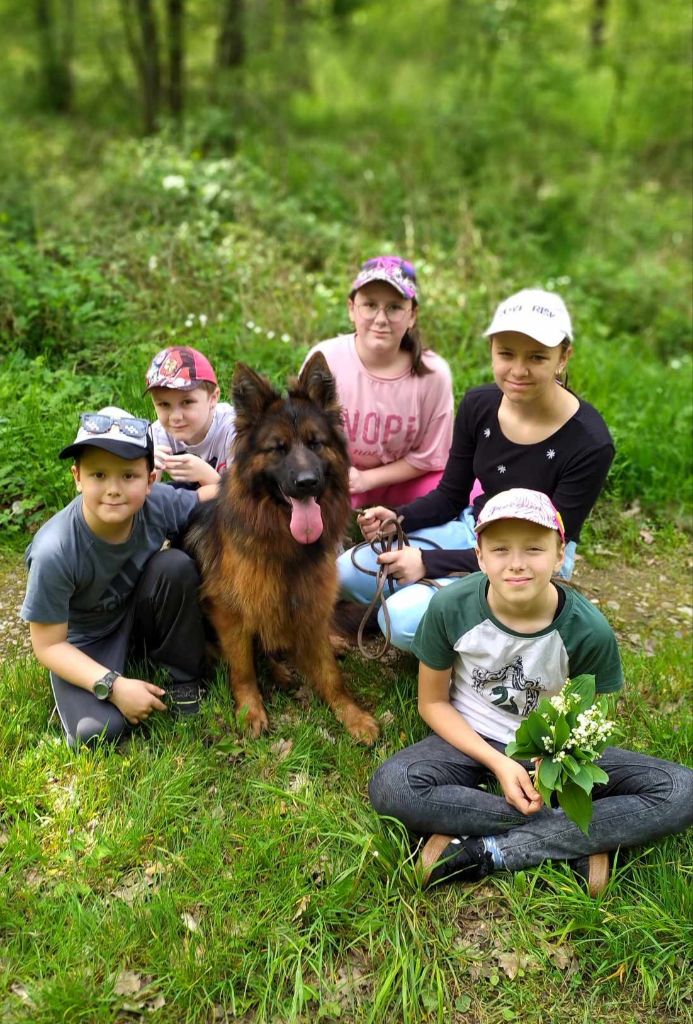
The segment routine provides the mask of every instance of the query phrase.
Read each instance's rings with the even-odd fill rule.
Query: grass
[[[299,366],[310,344],[346,329],[345,298],[354,268],[367,256],[390,250],[415,258],[421,284],[423,336],[451,363],[457,397],[489,376],[487,350],[479,340],[497,300],[524,285],[546,286],[564,293],[577,329],[570,384],[603,413],[618,447],[607,490],[586,526],[580,548],[590,565],[613,573],[614,555],[649,572],[642,531],[669,555],[686,558],[679,528],[691,521],[690,200],[689,106],[688,9],[609,6],[605,66],[588,64],[584,50],[588,14],[550,5],[412,4],[395,20],[387,4],[360,5],[349,31],[318,40],[312,94],[286,95],[283,61],[278,95],[254,91],[251,122],[234,109],[235,152],[223,147],[230,118],[193,98],[184,139],[129,140],[82,39],[80,67],[92,69],[95,111],[81,70],[81,119],[37,117],[18,50],[11,47],[0,137],[0,528],[15,553],[44,519],[72,498],[71,480],[55,455],[73,436],[77,410],[114,403],[147,416],[143,374],[156,349],[181,340],[205,350],[225,385],[240,358],[280,383]],[[424,734],[415,706],[415,664],[406,657],[384,667],[349,658],[344,669],[357,696],[382,717],[382,738],[371,752],[355,745],[323,706],[309,697],[270,696],[271,735],[251,743],[238,731],[226,684],[219,677],[197,721],[159,721],[123,749],[68,750],[54,716],[45,671],[17,652],[0,666],[0,1016],[8,1024],[251,1023],[444,1024],[670,1024],[692,1020],[690,906],[691,836],[672,837],[621,862],[603,898],[593,902],[560,864],[426,893],[419,888],[402,828],[377,819],[367,800],[367,779],[385,757]],[[690,649],[662,610],[661,625],[673,635],[653,655],[625,650],[624,744],[693,764],[693,737],[688,706]],[[616,105],[612,84],[627,55],[627,88]],[[466,30],[450,33],[450,9],[463,6]],[[521,36],[525,21],[536,28],[529,48]]]
[[[384,717],[382,738],[372,752],[355,745],[323,706],[307,694],[269,696],[272,735],[252,742],[237,731],[226,684],[218,677],[198,719],[188,722],[155,721],[148,738],[137,736],[124,748],[70,751],[63,743],[42,669],[30,658],[8,658],[0,676],[1,702],[0,933],[0,1019],[12,1023],[70,1021],[118,1024],[140,1017],[160,1022],[275,1021],[421,1022],[428,1021],[616,1022],[683,1021],[690,1012],[690,837],[672,837],[620,864],[603,898],[593,902],[561,864],[492,879],[482,884],[424,892],[416,882],[407,841],[396,823],[380,823],[365,798],[368,778],[381,759],[423,734],[415,709],[414,661],[404,656],[388,668],[348,657],[345,669],[354,689]],[[622,708],[628,743],[679,761],[691,758],[691,723],[658,711],[686,687],[687,644],[674,638],[652,658],[626,653],[624,670],[634,685]]]

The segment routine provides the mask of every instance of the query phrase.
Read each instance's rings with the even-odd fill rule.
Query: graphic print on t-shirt
[[[472,685],[475,691],[482,694],[489,702],[508,713],[525,717],[537,707],[540,695],[543,690],[540,677],[532,679],[525,676],[523,665],[522,656],[518,655],[512,662],[495,671],[474,667],[472,674]],[[523,693],[524,697],[520,701],[521,707],[517,704],[513,692],[517,695]]]
[[[122,566],[115,578],[111,579],[106,588],[94,606],[93,611],[111,612],[122,606],[132,593],[142,573],[142,565],[131,559]]]

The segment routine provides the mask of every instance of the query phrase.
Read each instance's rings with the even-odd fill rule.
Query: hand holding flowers
[[[559,694],[549,699],[542,699],[536,711],[531,712],[518,728],[515,739],[506,746],[505,755],[520,760],[533,759],[537,761],[534,783],[546,805],[550,806],[553,793],[566,814],[586,835],[592,817],[593,809],[591,792],[594,784],[608,782],[608,775],[594,763],[605,747],[616,726],[607,717],[607,701],[604,695],[595,701],[595,682],[593,676],[581,676],[567,682]]]

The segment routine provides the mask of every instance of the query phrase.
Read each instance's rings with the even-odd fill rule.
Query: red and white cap
[[[209,360],[197,350],[188,346],[171,346],[160,351],[153,357],[147,372],[145,394],[153,388],[160,387],[178,390],[191,390],[206,382],[218,385],[217,378]]]

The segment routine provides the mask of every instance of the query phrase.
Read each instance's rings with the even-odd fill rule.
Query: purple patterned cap
[[[363,263],[357,276],[351,286],[350,296],[367,284],[374,281],[382,281],[392,286],[405,298],[418,302],[416,279],[416,273],[414,267],[411,263],[396,256],[380,256],[368,260]]]
[[[488,500],[479,515],[475,528],[477,535],[492,522],[505,519],[518,519],[528,521],[549,529],[558,531],[561,541],[565,542],[565,533],[562,517],[546,494],[538,491],[524,488],[513,488],[499,493]]]

